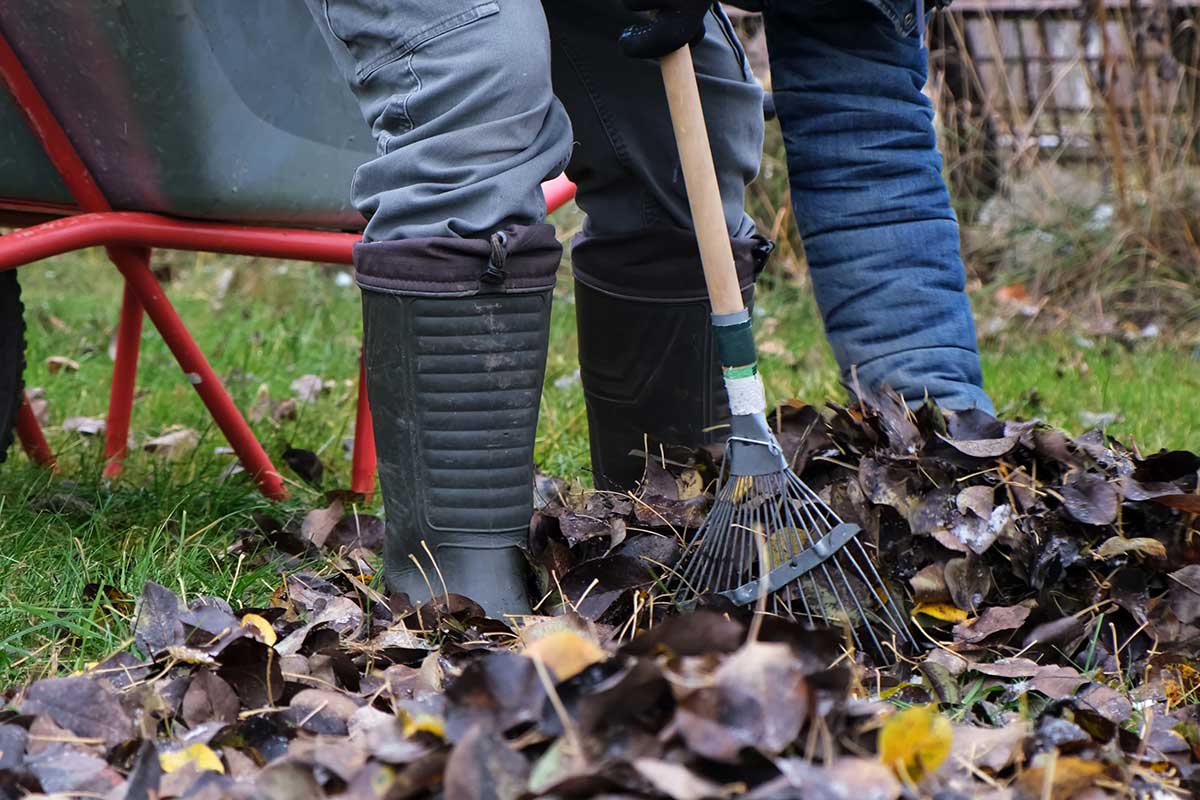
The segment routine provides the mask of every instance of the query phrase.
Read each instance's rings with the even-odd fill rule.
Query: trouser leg
[[[352,185],[352,203],[368,219],[364,242],[427,237],[483,237],[510,225],[531,225],[542,221],[546,212],[540,182],[561,172],[571,154],[572,134],[566,111],[554,95],[550,74],[550,42],[540,0],[306,0],[334,55],[345,72],[376,142],[378,156],[359,167]]]
[[[369,218],[363,241],[355,250],[355,266],[363,293],[365,363],[387,527],[384,558],[387,586],[418,603],[448,592],[469,595],[493,615],[529,612],[521,551],[532,512],[533,446],[547,351],[552,287],[562,251],[551,226],[545,225],[540,181],[560,171],[570,152],[571,137],[565,111],[552,94],[546,22],[539,0],[308,0],[349,80],[376,139],[379,156],[360,167],[353,183],[353,203]]]
[[[868,394],[889,386],[914,403],[927,394],[946,407],[993,409],[984,391],[971,309],[964,290],[965,276],[959,249],[958,227],[941,171],[929,100],[921,93],[927,76],[927,54],[914,35],[902,35],[882,14],[859,0],[832,4],[779,3],[766,17],[775,104],[784,133],[795,214],[810,266],[814,289],[829,339],[848,386],[854,369],[859,383]]]
[[[572,248],[581,377],[586,398],[594,484],[601,489],[628,490],[643,476],[647,449],[656,454],[658,445],[698,446],[721,437],[729,415],[710,329],[708,300],[658,63],[629,59],[619,52],[616,40],[621,29],[635,20],[614,0],[580,0],[570,3],[545,3],[552,36],[554,88],[572,117],[577,144],[567,172],[578,185],[577,201],[588,217]],[[708,18],[706,36],[693,50],[730,235],[734,240],[743,287],[749,300],[754,279],[769,249],[753,237],[754,227],[743,206],[745,187],[756,176],[762,148],[762,94],[723,15]]]

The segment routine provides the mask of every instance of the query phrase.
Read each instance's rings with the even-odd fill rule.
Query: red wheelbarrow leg
[[[272,499],[282,499],[288,496],[280,475],[274,468],[270,460],[168,299],[144,260],[128,249],[111,248],[109,255],[157,329],[188,379],[194,387],[246,470],[257,482],[263,494]]]
[[[16,421],[16,431],[23,448],[30,459],[36,464],[56,470],[56,460],[26,395],[18,411]]]
[[[369,408],[366,384],[365,366],[360,353],[360,367],[358,380],[357,403],[354,443],[351,490],[368,497],[372,494],[374,486],[374,475],[376,464],[376,456],[372,417]]]
[[[116,349],[106,425],[105,454],[106,462],[103,473],[106,478],[116,478],[122,473],[127,449],[138,366],[139,352],[144,313],[142,306],[130,284],[125,281],[117,333]],[[130,260],[137,259],[148,268],[151,252],[147,249],[131,249],[124,249]]]

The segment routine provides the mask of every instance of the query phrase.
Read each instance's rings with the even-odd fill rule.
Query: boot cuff
[[[632,235],[593,237],[580,233],[572,242],[572,268],[575,279],[593,289],[614,296],[651,302],[694,302],[708,297],[696,237],[690,230],[657,226]],[[743,291],[751,287],[762,270],[774,245],[762,236],[731,240],[740,285]]]
[[[513,226],[495,234],[490,239],[418,238],[357,244],[354,248],[354,261],[358,284],[363,290],[404,295],[468,296],[484,291],[499,291],[507,293],[527,293],[552,289],[563,250],[550,224],[538,224],[530,226]]]

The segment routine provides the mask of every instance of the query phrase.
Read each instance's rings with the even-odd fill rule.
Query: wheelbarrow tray
[[[349,230],[361,228],[362,219],[347,202],[354,168],[375,153],[371,134],[311,15],[297,2],[281,4],[278,0],[6,0],[0,4],[0,27],[114,209],[194,218]],[[59,213],[72,207],[72,197],[8,94],[0,92],[0,209]]]

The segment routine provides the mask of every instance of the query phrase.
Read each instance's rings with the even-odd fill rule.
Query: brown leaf
[[[990,569],[980,560],[969,555],[964,558],[952,559],[946,563],[944,573],[948,590],[955,605],[972,612],[983,604],[991,590],[992,578]]]
[[[314,734],[333,736],[347,736],[349,719],[358,711],[361,705],[360,701],[342,692],[323,689],[305,689],[296,694],[292,699],[284,718],[299,728]]]
[[[1060,489],[1065,510],[1074,519],[1085,524],[1099,526],[1109,525],[1116,520],[1120,502],[1120,495],[1115,487],[1099,474],[1087,472],[1080,472]]]
[[[998,458],[1007,454],[1013,450],[1019,441],[1019,436],[1005,436],[998,438],[974,440],[960,440],[950,439],[939,434],[940,437],[955,449],[964,454],[978,459]]]
[[[994,774],[1001,772],[1020,760],[1023,754],[1023,744],[1030,734],[1029,725],[1021,721],[1014,721],[1001,728],[984,728],[973,725],[954,725],[954,741],[947,767],[956,768],[962,761]]]
[[[122,744],[133,737],[132,721],[113,692],[98,680],[85,676],[43,679],[32,684],[27,688],[20,708],[23,714],[47,714],[58,725],[85,739],[98,739],[110,746]]]
[[[950,593],[946,584],[944,572],[945,564],[940,562],[936,562],[925,567],[912,577],[909,582],[914,594],[914,600],[919,603],[936,604],[950,603]]]
[[[78,416],[76,417],[69,417],[64,420],[62,427],[65,432],[73,432],[88,436],[102,435],[106,428],[106,422],[104,418],[86,417]]]
[[[997,633],[1016,630],[1023,625],[1031,612],[1031,608],[1027,604],[1002,607],[995,606],[987,608],[977,619],[959,623],[953,630],[956,640],[963,643],[976,644]]]
[[[1055,700],[1061,700],[1074,696],[1079,687],[1088,682],[1087,678],[1081,675],[1071,667],[1055,665],[1040,666],[1030,682],[1031,688]]]
[[[151,581],[147,581],[138,602],[134,628],[134,635],[137,646],[147,654],[153,655],[171,646],[181,644],[184,639],[184,631],[180,617],[182,610],[179,599],[174,593],[162,586]]]
[[[705,798],[719,798],[727,796],[721,786],[698,775],[684,765],[653,758],[638,758],[633,761],[634,769],[660,793],[676,800],[705,800]]]
[[[328,538],[335,527],[342,519],[344,512],[343,504],[338,500],[334,500],[329,507],[309,511],[302,522],[300,534],[302,538],[311,542],[314,546],[319,548],[324,547]]]
[[[1027,658],[1016,657],[1001,659],[990,663],[978,662],[971,662],[970,668],[983,674],[1005,678],[1030,678],[1037,674],[1041,667],[1035,662]]]
[[[195,431],[185,428],[179,428],[144,441],[143,447],[145,451],[160,455],[170,460],[180,457],[195,448],[199,442],[199,436]]]
[[[80,370],[80,364],[72,359],[64,356],[51,356],[46,359],[46,365],[47,369],[50,374],[56,374],[62,371],[74,372]]]
[[[1168,596],[1171,608],[1180,621],[1186,624],[1191,624],[1200,618],[1200,564],[1192,564],[1170,573],[1168,577],[1172,580]]]
[[[236,721],[240,707],[240,701],[230,685],[210,671],[201,670],[194,675],[183,697],[181,715],[185,722],[192,727],[211,721],[231,723]]]
[[[300,401],[308,403],[315,402],[326,389],[325,381],[317,375],[307,374],[296,379],[290,384],[290,388]]]
[[[445,774],[446,778],[445,793],[446,800],[515,800],[524,795],[529,774],[529,763],[505,742],[499,734],[476,727],[470,730],[456,745],[446,765]]]
[[[306,449],[288,448],[282,453],[281,457],[285,464],[295,472],[302,480],[311,485],[319,487],[324,473],[324,466],[319,457],[315,452]]]
[[[1044,753],[1032,767],[1021,774],[1017,782],[1022,791],[1033,797],[1038,797],[1044,800],[1070,800],[1083,791],[1094,785],[1096,780],[1105,773],[1105,767],[1096,761],[1073,756],[1050,758]],[[1044,791],[1048,784],[1050,791]]]
[[[877,761],[851,756],[838,758],[831,765],[821,766],[810,763],[800,758],[777,759],[774,763],[786,780],[788,786],[778,793],[778,797],[816,798],[820,800],[896,800],[902,796],[902,785],[889,767]],[[795,793],[785,791],[788,787],[795,789]]]
[[[1129,719],[1133,712],[1132,704],[1126,696],[1111,687],[1098,683],[1093,683],[1081,692],[1077,698],[1077,702],[1081,705],[1092,709],[1109,721],[1119,725]]]
[[[678,703],[675,721],[681,736],[694,752],[711,759],[735,764],[742,748],[754,748],[766,754],[779,754],[795,739],[808,716],[809,690],[803,671],[787,644],[751,642],[720,664],[708,685],[693,689],[687,686],[676,686]]]

